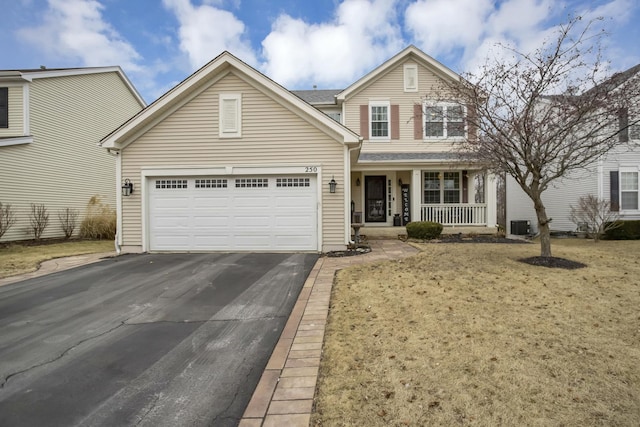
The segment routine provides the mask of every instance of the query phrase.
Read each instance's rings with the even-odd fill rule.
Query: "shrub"
[[[407,235],[410,238],[420,239],[427,240],[434,239],[439,237],[443,229],[442,225],[438,223],[426,221],[420,222],[411,222],[406,225]]]
[[[13,210],[10,204],[3,205],[0,201],[0,238],[14,225],[17,219]]]
[[[610,240],[640,240],[640,220],[620,220],[613,223],[614,226],[605,231],[605,239]]]
[[[30,229],[34,236],[35,240],[40,240],[42,234],[48,225],[49,221],[49,214],[44,204],[35,204],[31,203],[30,224]]]
[[[103,204],[100,197],[96,195],[89,200],[86,213],[80,227],[80,236],[84,238],[95,239],[114,239],[116,232],[116,225],[117,223],[115,210],[110,208],[108,204]]]
[[[75,230],[77,225],[77,221],[79,214],[78,210],[70,208],[66,208],[58,212],[58,216],[60,223],[61,228],[65,234],[65,238],[68,239],[72,236]]]
[[[579,197],[577,206],[570,205],[570,218],[578,227],[578,231],[584,231],[589,232],[592,237],[596,242],[609,230],[620,226],[618,221],[619,216],[618,212],[611,210],[610,202],[605,200],[600,199],[593,195]]]

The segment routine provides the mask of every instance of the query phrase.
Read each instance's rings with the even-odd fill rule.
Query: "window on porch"
[[[447,204],[454,203],[460,203],[461,199],[461,183],[460,172],[424,172],[424,203],[429,204],[438,204],[443,203]]]
[[[421,220],[437,222],[447,226],[466,225],[487,225],[487,206],[485,202],[485,176],[483,172],[470,173],[466,171],[423,171],[423,200],[421,206]],[[473,193],[472,197],[467,196],[469,192]],[[467,202],[470,197],[473,203]]]

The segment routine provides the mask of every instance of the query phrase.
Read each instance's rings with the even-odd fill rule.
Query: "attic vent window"
[[[404,92],[418,92],[418,70],[416,64],[404,64]]]
[[[241,137],[242,119],[242,108],[241,103],[242,99],[241,94],[220,94],[219,111],[219,136],[222,138],[236,138]]]

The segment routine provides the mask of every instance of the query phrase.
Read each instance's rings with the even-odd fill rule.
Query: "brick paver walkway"
[[[366,255],[336,258],[323,257],[318,260],[307,279],[286,325],[269,361],[240,423],[239,427],[270,427],[274,426],[309,427],[314,395],[319,370],[325,326],[327,320],[330,297],[335,272],[351,265],[410,256],[418,252],[415,248],[399,240],[370,240],[372,251]]]

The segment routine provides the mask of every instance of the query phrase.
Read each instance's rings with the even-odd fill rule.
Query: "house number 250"
[[[305,173],[317,173],[318,168],[315,166],[309,166],[305,167]]]

